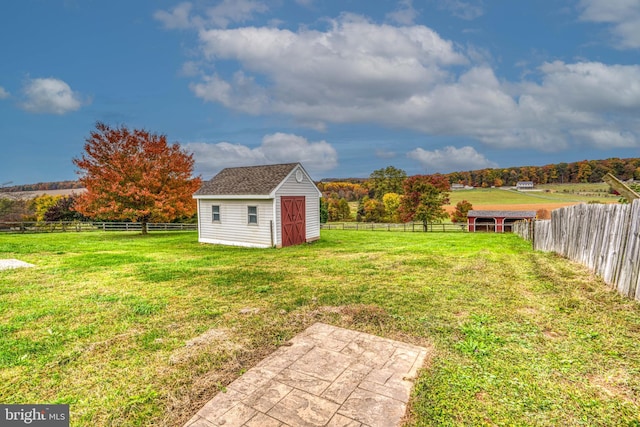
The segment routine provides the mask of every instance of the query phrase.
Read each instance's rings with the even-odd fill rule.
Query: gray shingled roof
[[[510,218],[532,218],[536,217],[536,211],[511,211],[489,210],[470,210],[467,215],[468,217],[491,218],[497,217]]]
[[[299,163],[289,163],[285,164],[254,166],[243,167],[225,168],[210,180],[203,183],[199,190],[196,191],[195,195],[268,195],[278,186]]]

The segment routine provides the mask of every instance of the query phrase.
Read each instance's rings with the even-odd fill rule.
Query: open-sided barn
[[[468,219],[469,232],[481,231],[498,232],[512,232],[513,222],[524,220],[534,220],[536,216],[536,211],[509,211],[487,210],[470,210],[467,215]]]

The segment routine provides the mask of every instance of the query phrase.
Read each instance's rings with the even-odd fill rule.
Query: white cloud
[[[260,13],[265,13],[269,8],[261,2],[252,0],[224,0],[216,6],[207,9],[206,13],[210,22],[216,26],[224,28],[232,22],[244,22],[252,20],[255,14]]]
[[[387,14],[387,18],[392,21],[402,25],[413,25],[418,15],[417,10],[413,6],[413,0],[400,0],[398,8],[394,11]]]
[[[255,148],[251,148],[245,145],[226,142],[214,143],[189,143],[184,145],[187,150],[193,152],[196,162],[196,170],[204,175],[211,175],[226,167],[266,164],[273,164],[293,162],[301,162],[310,173],[327,171],[337,167],[337,152],[331,145],[325,141],[310,142],[305,138],[294,134],[277,133],[265,135],[260,146]]]
[[[223,0],[214,6],[205,8],[201,10],[194,11],[194,5],[189,2],[184,2],[179,4],[170,11],[160,10],[156,11],[153,15],[155,19],[161,22],[166,29],[178,29],[203,28],[206,26],[212,26],[220,28],[226,28],[230,23],[245,22],[252,20],[256,14],[268,12],[268,7],[264,3],[254,0]]]
[[[597,148],[603,147],[608,148],[631,148],[640,146],[640,140],[637,136],[630,132],[624,132],[614,129],[580,129],[572,131],[572,132],[578,139],[587,143],[587,144]]]
[[[7,91],[1,86],[0,87],[0,99],[4,99],[9,97],[10,95],[11,94]]]
[[[184,2],[179,4],[169,12],[162,10],[156,11],[153,16],[156,20],[161,21],[165,29],[186,29],[191,28],[194,24],[190,16],[190,13],[192,9],[192,4],[188,2]]]
[[[543,84],[538,88],[531,90],[531,94],[544,96],[549,99],[553,99],[554,103],[566,105],[574,111],[596,112],[611,109],[637,111],[640,107],[640,66],[607,65],[599,62],[582,62],[571,64],[558,61],[544,64],[539,68],[544,74]]]
[[[466,64],[467,58],[453,48],[453,44],[440,38],[437,33],[423,26],[399,27],[372,24],[360,16],[345,15],[332,22],[330,29],[325,32],[304,29],[294,32],[285,29],[248,27],[226,30],[217,29],[200,32],[203,55],[210,60],[234,60],[242,63],[243,73],[226,80],[220,75],[209,76],[191,87],[197,96],[209,101],[220,102],[227,107],[255,114],[277,112],[289,114],[304,122],[345,122],[365,120],[411,98],[416,91],[427,89],[449,77],[441,66]],[[268,84],[259,85],[249,77],[250,73],[264,77]]]
[[[38,113],[64,114],[73,111],[77,110],[82,106],[83,102],[80,95],[76,92],[72,91],[69,85],[64,81],[54,78],[36,78],[28,81],[24,88],[24,94],[25,98],[22,107],[27,111]]]
[[[519,81],[510,82],[497,77],[484,53],[472,48],[464,50],[423,25],[398,26],[374,23],[362,16],[345,14],[329,22],[325,30],[299,29],[295,31],[268,27],[243,27],[231,29],[199,29],[200,56],[197,70],[216,69],[217,73],[208,75],[201,71],[189,87],[196,96],[208,102],[218,103],[230,109],[254,115],[285,115],[305,126],[320,130],[333,123],[371,123],[392,128],[409,129],[432,135],[446,135],[470,138],[495,148],[524,148],[550,152],[566,149],[571,146],[592,145],[607,148],[631,146],[640,134],[640,65],[610,65],[597,62],[564,63],[559,61],[543,64]],[[216,66],[219,61],[235,65],[235,70]]]
[[[200,70],[200,64],[194,61],[186,61],[179,72],[180,75],[186,77],[194,77],[200,75],[201,71]]]
[[[636,0],[580,0],[580,7],[582,11],[580,19],[584,21],[607,24],[611,24],[611,32],[617,40],[618,47],[624,49],[635,49],[640,48],[640,3]]]
[[[264,108],[268,103],[267,96],[264,91],[260,86],[256,85],[252,77],[247,77],[244,72],[239,71],[234,74],[232,83],[227,82],[216,75],[203,77],[203,82],[191,84],[190,87],[197,96],[207,101],[218,102],[227,107],[243,111],[252,114],[258,114],[263,112]]]
[[[480,0],[471,1],[451,0],[439,0],[440,8],[449,11],[452,15],[465,20],[472,20],[484,15],[483,2]]]
[[[439,172],[444,173],[453,171],[468,170],[472,170],[497,167],[496,163],[489,160],[483,155],[479,153],[471,146],[467,146],[460,148],[456,148],[452,146],[448,146],[441,149],[430,151],[419,148],[407,153],[407,157],[417,160],[426,170],[429,174]]]

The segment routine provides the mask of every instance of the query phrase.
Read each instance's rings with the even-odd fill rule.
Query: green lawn
[[[103,232],[29,235],[0,235],[0,258],[16,258],[35,264],[36,268],[0,271],[0,403],[70,403],[72,426],[181,425],[217,391],[310,324],[320,321],[432,347],[434,356],[417,381],[408,425],[640,426],[640,305],[620,297],[581,267],[551,254],[531,252],[529,244],[510,234],[358,232],[323,230],[321,242],[276,250],[236,248],[198,244],[195,233],[151,233],[147,238],[136,234]]]

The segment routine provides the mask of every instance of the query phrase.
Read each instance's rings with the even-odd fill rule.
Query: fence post
[[[532,249],[536,250],[535,249],[535,224],[536,220],[534,219],[533,218],[530,222],[529,227],[530,239],[532,243]]]

